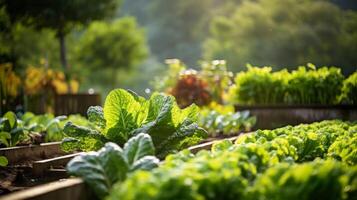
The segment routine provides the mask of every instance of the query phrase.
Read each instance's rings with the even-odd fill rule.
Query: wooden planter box
[[[75,200],[89,200],[94,199],[95,195],[93,193],[85,184],[82,179],[78,178],[67,178],[69,179],[64,179],[56,181],[46,184],[38,186],[21,191],[15,192],[4,196],[0,196],[0,200],[62,200],[66,199]],[[196,153],[199,151],[204,149],[209,150],[215,141],[205,143],[201,144],[188,148],[192,153]],[[227,139],[233,142],[240,136],[235,136]]]
[[[357,121],[357,105],[264,105],[248,106],[236,105],[234,110],[239,111],[248,110],[252,116],[257,116],[257,122],[254,128],[257,129],[271,129],[280,127],[288,125],[297,125],[303,123],[310,123],[325,120],[338,119],[348,121]]]
[[[42,184],[69,177],[64,168],[67,163],[74,157],[81,153],[73,153],[69,154],[61,150],[60,146],[60,142],[52,142],[50,143],[45,143],[38,145],[19,146],[6,148],[0,148],[0,156],[4,156],[8,159],[9,163],[7,167],[0,167],[1,176],[4,178],[0,181],[2,192],[12,192],[22,190]]]

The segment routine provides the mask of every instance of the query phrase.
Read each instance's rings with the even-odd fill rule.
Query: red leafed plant
[[[199,76],[195,70],[186,70],[180,74],[180,76],[175,86],[171,89],[170,93],[175,97],[180,107],[184,107],[188,106],[193,103],[194,103],[199,106],[208,105],[211,101],[211,95],[209,92],[208,83],[201,78]]]

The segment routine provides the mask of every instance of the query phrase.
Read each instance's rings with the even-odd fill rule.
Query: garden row
[[[339,119],[352,121],[357,120],[357,108],[356,104],[357,92],[357,72],[351,75],[347,78],[341,73],[341,69],[333,67],[323,67],[317,69],[314,65],[310,64],[306,67],[302,66],[295,70],[289,71],[285,70],[277,71],[273,71],[271,67],[255,67],[248,65],[247,70],[237,73],[235,77],[233,73],[227,70],[227,67],[224,61],[203,62],[201,69],[197,70],[188,69],[181,61],[173,59],[168,61],[169,69],[165,76],[154,82],[155,89],[169,93],[176,97],[179,105],[183,107],[195,103],[200,106],[211,108],[219,104],[225,104],[235,105],[236,111],[249,111],[251,115],[256,117],[256,122],[255,129],[270,129],[288,125],[296,125],[302,123],[310,123],[330,119]]]
[[[241,106],[282,105],[337,105],[341,104],[346,105],[356,104],[357,100],[357,71],[347,77],[343,75],[340,68],[334,67],[317,67],[310,63],[305,66],[301,66],[294,70],[290,71],[286,70],[274,71],[272,67],[256,67],[248,65],[246,70],[237,73],[235,77],[233,72],[229,71],[224,60],[218,60],[210,62],[203,62],[199,70],[188,69],[181,61],[174,59],[168,60],[169,68],[163,79],[162,77],[153,82],[155,90],[169,93],[176,97],[179,105],[184,107],[193,103],[202,106],[207,106],[212,102],[236,104]]]
[[[100,199],[198,199],[320,199],[355,199],[357,190],[357,170],[356,165],[357,123],[337,121],[324,121],[319,123],[314,123],[309,125],[289,126],[273,130],[259,130],[252,134],[244,135],[238,138],[234,144],[228,140],[214,144],[211,151],[201,151],[194,155],[187,150],[167,156],[163,164],[158,166],[141,163],[141,170],[134,169],[127,171],[123,174],[113,166],[124,166],[112,161],[110,168],[105,162],[124,152],[134,152],[126,150],[131,145],[125,145],[123,151],[119,148],[115,150],[108,144],[95,155],[91,154],[80,156],[71,161],[67,168],[70,173],[83,178]],[[143,149],[148,149],[143,146],[136,151],[141,155]],[[99,168],[105,171],[93,170]]]
[[[208,136],[213,137],[222,134],[238,134],[243,131],[248,131],[254,124],[254,119],[246,112],[238,112],[233,114],[234,109],[230,107],[218,107],[214,110],[202,110],[202,115],[199,115],[199,107],[192,105],[185,109],[179,109],[173,97],[157,93],[152,95],[150,99],[145,99],[129,91],[119,89],[111,92],[107,97],[104,107],[93,106],[88,109],[88,119],[77,115],[55,117],[51,115],[34,115],[30,113],[26,113],[18,117],[12,112],[8,112],[1,118],[0,129],[1,136],[0,145],[8,148],[0,148],[0,166],[9,166],[1,168],[1,179],[6,181],[0,183],[0,193],[7,193],[36,185],[60,178],[67,178],[64,167],[68,161],[82,151],[93,151],[103,147],[105,143],[110,142],[123,146],[128,140],[142,132],[150,134],[156,148],[156,156],[163,159],[169,152],[175,152],[184,148],[200,142]],[[18,176],[25,176],[25,181],[17,181]],[[208,134],[201,126],[207,128],[213,134]],[[47,143],[43,142],[62,141],[63,142]]]
[[[245,105],[272,105],[276,104],[299,105],[325,105],[348,104],[357,104],[357,71],[346,79],[339,68],[331,67],[330,68],[324,67],[317,69],[311,64],[306,67],[300,67],[296,70],[290,72],[284,70],[273,72],[271,67],[265,67],[261,68],[249,66],[247,71],[238,73],[235,79],[235,85],[230,89],[231,101],[238,104]]]
[[[259,130],[250,134],[242,135],[235,140],[225,140],[213,144],[211,151],[202,150],[195,154],[186,149],[178,153],[168,155],[161,163],[155,155],[155,146],[149,134],[141,133],[129,139],[122,148],[114,143],[107,143],[97,152],[86,153],[76,157],[68,163],[67,168],[69,174],[77,176],[84,180],[86,186],[78,179],[70,179],[62,183],[56,183],[52,191],[47,189],[45,196],[71,195],[76,199],[86,198],[93,199],[217,199],[296,199],[308,200],[323,199],[332,200],[355,199],[357,190],[357,171],[356,164],[357,124],[355,123],[333,120],[295,126],[289,126],[273,130]],[[48,186],[44,186],[36,190],[44,189]],[[12,197],[16,197],[15,193]]]

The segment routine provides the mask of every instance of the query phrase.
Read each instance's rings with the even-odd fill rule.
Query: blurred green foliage
[[[255,125],[256,121],[256,117],[250,115],[249,111],[234,112],[234,106],[228,105],[221,105],[213,102],[208,106],[200,109],[199,124],[202,127],[207,131],[209,135],[214,137],[219,136],[223,136],[236,135],[242,132],[246,132],[250,131],[253,126]]]
[[[61,44],[68,53],[67,58],[70,77],[81,81],[81,92],[91,88],[104,94],[113,87],[113,79],[117,79],[116,86],[134,89],[144,96],[144,90],[151,87],[147,83],[155,76],[164,76],[166,67],[161,64],[166,58],[179,58],[191,67],[195,68],[202,58],[207,60],[218,59],[226,59],[230,71],[238,72],[248,63],[261,66],[268,65],[275,69],[281,66],[296,66],[310,62],[320,65],[340,66],[344,74],[351,74],[357,65],[355,55],[357,36],[356,3],[352,0],[288,0],[284,1],[272,0],[209,0],[201,1],[181,0],[177,1],[161,0],[148,1],[144,0],[108,0],[100,1],[70,0],[46,2],[42,0],[35,2],[42,6],[30,7],[34,0],[0,0],[0,62],[11,62],[16,72],[22,74],[28,65],[47,65],[58,69],[64,63],[60,56]],[[149,47],[145,47],[147,59],[127,59],[125,66],[117,66],[117,57],[124,52],[118,52],[113,56],[119,46],[114,45],[110,46],[106,42],[89,45],[89,35],[103,31],[90,31],[85,28],[95,20],[106,20],[101,22],[95,21],[94,24],[103,23],[116,26],[117,20],[126,16],[134,16],[138,22],[138,33],[143,31]],[[96,54],[96,59],[89,58],[84,51]],[[59,33],[63,33],[67,37],[59,43]],[[57,17],[66,12],[63,20]],[[114,27],[110,27],[108,33],[113,33]],[[100,67],[92,68],[95,64]],[[113,67],[117,68],[113,74]],[[131,34],[136,37],[140,34]],[[5,9],[6,4],[10,5]]]
[[[4,8],[9,17],[10,23],[13,27],[17,23],[21,23],[27,26],[36,28],[37,30],[48,29],[55,31],[60,47],[60,56],[61,64],[67,74],[68,72],[68,66],[66,44],[65,37],[74,27],[79,26],[86,25],[95,20],[101,20],[113,16],[120,2],[119,0],[104,0],[100,1],[92,0],[54,0],[50,1],[44,0],[0,0],[0,8]]]
[[[200,106],[207,105],[212,101],[222,104],[225,103],[226,94],[230,86],[232,85],[233,73],[227,69],[226,62],[223,60],[216,60],[209,62],[203,60],[200,64],[200,70],[197,71],[189,68],[179,59],[167,59],[166,62],[169,68],[160,75],[157,75],[151,83],[155,90],[169,93],[175,96],[180,106],[184,107],[192,103],[194,103]]]
[[[355,55],[357,44],[357,16],[356,12],[342,10],[335,5],[327,1],[291,0],[282,1],[278,0],[259,0],[255,1],[245,1],[231,12],[225,15],[215,17],[211,24],[210,35],[205,42],[204,47],[205,58],[212,59],[226,59],[229,65],[234,67],[234,71],[238,70],[247,63],[251,63],[255,65],[267,65],[276,67],[283,66],[295,66],[310,62],[320,65],[329,65],[342,66],[349,73],[353,71],[353,66],[357,66],[357,58]]]
[[[201,1],[183,0],[178,1],[156,0],[150,4],[149,10],[150,16],[153,21],[150,25],[150,33],[149,42],[152,52],[161,60],[169,58],[179,58],[192,65],[195,64],[201,55],[201,44],[207,34],[207,23],[210,18],[212,10],[212,1],[210,0]]]
[[[108,69],[112,76],[104,76],[105,80],[109,78],[113,87],[115,87],[117,83],[117,77],[118,69],[125,69],[131,68],[141,62],[147,55],[147,50],[144,32],[143,30],[137,26],[135,18],[129,17],[125,17],[110,23],[102,22],[95,22],[91,24],[80,39],[77,49],[76,55],[81,68],[86,68],[90,70],[89,76],[93,78],[89,80],[101,79],[100,77],[101,71]]]
[[[357,104],[357,71],[356,71],[346,79],[345,79],[343,83],[342,94],[340,101],[345,103],[356,104]]]
[[[41,59],[45,59],[51,61],[51,65],[52,64],[59,66],[59,59],[58,55],[59,47],[57,43],[53,42],[55,34],[52,30],[47,30],[37,31],[32,28],[28,27],[18,23],[12,25],[8,16],[3,6],[0,10],[0,63],[4,63],[9,62],[13,64],[14,69],[18,72],[24,72],[27,65],[39,65]]]

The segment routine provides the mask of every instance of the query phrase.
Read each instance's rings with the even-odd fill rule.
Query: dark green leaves
[[[67,122],[63,130],[64,132],[68,137],[63,140],[61,145],[63,150],[68,151],[79,150],[88,151],[97,150],[101,148],[108,141],[102,134],[95,130],[75,125],[70,122]]]
[[[16,115],[12,112],[10,111],[6,113],[5,112],[4,116],[0,119],[0,144],[7,146],[14,146],[18,143],[19,143],[21,139],[24,135],[24,130],[23,128],[19,126]]]
[[[89,120],[93,122],[99,128],[94,130],[69,124],[64,129],[65,134],[70,137],[65,140],[63,146],[67,149],[98,150],[107,140],[123,146],[127,140],[140,133],[146,133],[150,135],[156,148],[156,155],[162,158],[169,153],[179,150],[196,143],[206,136],[206,132],[196,124],[198,116],[198,106],[192,105],[184,109],[180,109],[177,104],[174,97],[162,94],[155,93],[147,100],[139,96],[133,92],[121,89],[117,89],[110,92],[106,99],[103,110],[99,107],[89,107],[88,112]]]
[[[132,165],[136,162],[142,157],[155,154],[154,149],[154,147],[150,136],[146,134],[138,134],[138,135],[132,138],[125,144],[124,149],[124,154],[127,159],[127,164],[128,162],[131,166]]]
[[[109,192],[113,184],[119,181],[123,181],[127,176],[128,173],[137,170],[149,170],[158,166],[159,161],[156,157],[152,156],[154,153],[154,148],[150,136],[146,134],[139,134],[132,138],[125,144],[124,149],[122,149],[117,145],[113,143],[108,143],[101,149],[97,152],[91,152],[76,157],[69,162],[67,166],[67,169],[70,174],[83,178],[88,185],[89,185],[99,198],[103,198],[110,193]]]
[[[104,130],[104,129],[106,125],[106,120],[104,118],[103,108],[99,106],[90,106],[87,112],[88,120],[97,126],[99,130]]]

